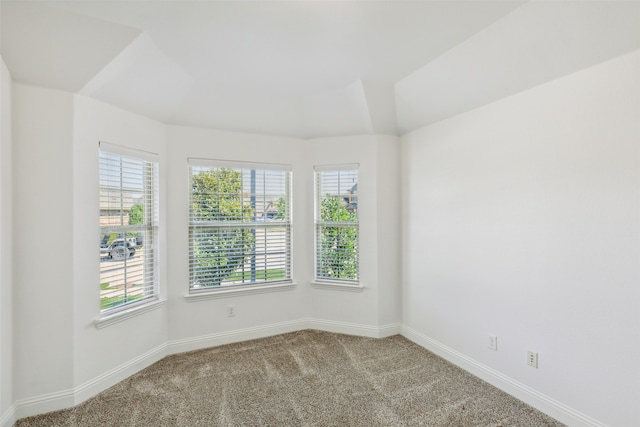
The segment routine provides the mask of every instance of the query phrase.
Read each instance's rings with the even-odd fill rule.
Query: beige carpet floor
[[[399,335],[382,339],[376,339],[306,330],[298,332],[169,356],[74,408],[23,419],[17,422],[16,427],[51,426],[396,426],[497,426],[558,426],[562,424],[429,352]]]

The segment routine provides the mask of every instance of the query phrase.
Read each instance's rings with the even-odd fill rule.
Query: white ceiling
[[[380,133],[401,134],[488,103],[633,50],[640,50],[640,1],[612,1],[338,1],[10,1],[1,0],[1,54],[15,81],[79,93],[167,123],[304,138],[343,135]]]

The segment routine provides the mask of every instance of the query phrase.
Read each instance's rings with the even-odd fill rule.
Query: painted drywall
[[[305,228],[309,221],[310,209],[304,202],[304,196],[312,186],[309,174],[304,168],[305,148],[302,140],[183,127],[169,126],[167,136],[167,197],[170,202],[167,208],[167,251],[171,264],[168,275],[169,321],[168,334],[174,350],[186,350],[222,342],[220,336],[227,336],[232,340],[233,331],[254,331],[268,325],[287,324],[296,329],[294,322],[305,317],[307,311],[306,286],[309,279],[311,242]],[[189,183],[187,162],[189,158],[213,159],[250,162],[284,164],[293,166],[293,280],[298,286],[275,292],[255,294],[236,293],[223,297],[195,301],[184,297],[189,291],[188,238],[188,197]],[[227,317],[227,307],[230,303],[235,305],[236,313],[234,317]]]
[[[358,201],[360,258],[359,263],[359,279],[363,288],[360,292],[347,291],[343,288],[311,287],[311,317],[327,320],[372,326],[378,326],[378,314],[376,309],[378,300],[378,284],[375,266],[377,250],[376,225],[377,216],[376,171],[377,153],[375,136],[362,135],[349,137],[321,138],[309,141],[311,166],[307,168],[309,176],[313,176],[313,166],[352,164],[358,164]],[[313,206],[313,191],[310,192],[310,206]],[[312,234],[314,227],[309,227]],[[310,224],[314,224],[312,216]]]
[[[640,170],[640,51],[621,57],[403,136],[403,324],[423,337],[524,386],[585,418],[585,425],[640,426],[640,371],[637,366],[640,351],[639,302]],[[526,365],[527,350],[539,352],[539,369]],[[488,333],[498,335],[498,352],[487,349]]]
[[[341,323],[358,324],[375,328],[386,327],[399,322],[400,314],[396,296],[383,303],[381,298],[386,298],[399,291],[400,275],[399,250],[392,254],[393,248],[399,249],[400,235],[399,226],[397,233],[387,232],[396,226],[400,211],[398,192],[399,143],[396,137],[390,137],[364,135],[347,137],[321,138],[308,141],[311,150],[309,157],[312,166],[308,168],[310,176],[314,165],[357,164],[359,173],[358,194],[360,262],[359,266],[360,282],[363,288],[360,292],[339,287],[311,286],[311,317]],[[389,230],[380,230],[380,221],[393,221]],[[385,305],[384,313],[380,311],[380,304]],[[309,227],[309,232],[313,234],[313,227]],[[312,199],[308,204],[313,207]],[[308,197],[313,197],[311,190]]]
[[[398,307],[388,310],[381,322],[379,294],[392,298],[398,283],[399,258],[378,252],[378,235],[377,216],[397,221],[398,203],[382,206],[377,201],[397,198],[398,137],[364,137],[332,138],[310,142],[299,140],[165,125],[82,96],[18,84],[14,86],[13,116],[15,129],[13,192],[14,231],[22,238],[14,241],[15,304],[15,322],[10,332],[15,335],[15,399],[18,418],[77,404],[167,354],[307,327],[379,335],[380,326],[399,321]],[[295,286],[273,292],[239,293],[207,299],[184,298],[188,293],[187,221],[188,179],[187,159],[198,158],[286,164],[293,166],[293,277]],[[90,285],[100,273],[94,238],[99,232],[97,220],[87,212],[98,212],[98,140],[159,154],[160,168],[160,304],[158,308],[98,330],[94,321],[99,315],[99,287]],[[367,234],[363,240],[364,292],[348,293],[309,288],[313,277],[313,164],[359,162],[365,184],[361,190],[362,228]],[[376,177],[378,169],[395,176],[379,181]],[[228,304],[235,304],[235,317],[226,316]],[[400,244],[397,237],[385,250],[392,250]],[[378,275],[386,275],[384,287],[379,285]],[[38,259],[38,269],[33,269],[33,259]]]
[[[184,297],[188,292],[188,272],[187,207],[178,202],[168,205],[168,256],[172,261],[169,277],[168,297],[170,302],[169,337],[171,345],[177,349],[189,349],[203,346],[209,336],[211,343],[224,342],[222,336],[237,331],[251,331],[271,325],[286,325],[294,331],[309,324],[327,329],[353,330],[377,335],[379,327],[384,326],[378,314],[378,280],[379,268],[395,276],[394,280],[385,281],[385,295],[398,291],[399,285],[399,251],[382,262],[383,267],[378,266],[377,222],[379,193],[397,195],[397,180],[393,177],[378,189],[376,176],[379,161],[387,163],[388,172],[398,172],[399,146],[397,138],[393,137],[379,139],[369,136],[326,138],[310,141],[183,127],[170,126],[168,133],[168,199],[178,201],[188,199],[188,157],[198,158],[286,164],[293,166],[293,278],[297,288],[256,295],[233,294],[226,297],[194,301]],[[362,245],[361,263],[362,279],[365,289],[361,292],[345,292],[333,289],[308,287],[313,278],[313,164],[359,163],[363,185],[360,189]],[[385,322],[398,323],[400,314],[398,307],[394,307],[385,318]],[[400,206],[397,202],[391,210],[381,209],[388,218],[398,218]],[[230,304],[236,305],[236,317],[226,317],[226,307]],[[392,155],[390,159],[378,157],[378,146],[384,153]],[[391,246],[399,246],[399,229]]]
[[[99,210],[98,193],[98,142],[103,141],[158,155],[160,183],[159,190],[159,237],[160,247],[158,263],[159,269],[160,297],[165,300],[167,291],[166,222],[166,208],[167,204],[165,171],[166,165],[166,128],[164,124],[148,119],[82,96],[74,96],[73,151],[73,204],[66,209],[73,218],[73,245],[69,248],[72,252],[74,273],[73,282],[74,319],[73,327],[74,371],[74,386],[84,388],[94,379],[158,348],[151,356],[142,360],[135,366],[139,369],[164,356],[162,347],[167,342],[168,311],[165,303],[155,310],[100,329],[96,328],[94,320],[99,317],[99,289],[96,281],[99,276],[99,257],[96,249],[96,236],[100,233],[96,214]],[[135,371],[133,367],[110,377],[98,390],[120,380]],[[92,395],[88,392],[76,396],[76,402]]]
[[[12,89],[13,175],[13,247],[14,339],[14,399],[18,400],[68,390],[73,386],[74,343],[73,338],[73,229],[73,95],[62,92],[15,84]]]
[[[78,403],[166,355],[168,311],[165,303],[156,309],[98,330],[94,321],[99,315],[99,291],[97,286],[86,286],[99,276],[99,261],[95,238],[99,231],[97,219],[91,212],[98,213],[98,141],[105,141],[158,154],[162,175],[165,161],[165,125],[83,97],[45,89],[16,84],[13,91],[14,175],[13,231],[21,239],[14,239],[14,295],[15,303],[13,332],[15,337],[14,390],[18,417],[66,407]],[[166,300],[166,251],[161,250],[159,255],[161,294]],[[164,179],[160,181],[160,209],[162,219],[166,203]],[[160,242],[166,241],[164,219],[160,220]]]
[[[11,76],[4,62],[0,56],[0,425],[11,424],[13,419],[13,314],[12,273],[13,269],[12,262],[13,253],[12,248],[12,159],[11,134]]]
[[[376,234],[378,241],[378,248],[376,268],[379,293],[378,310],[380,326],[400,324],[401,320],[401,287],[402,283],[401,256],[401,188],[400,184],[401,176],[401,151],[400,138],[396,136],[377,135],[377,169],[376,173],[377,203],[377,209],[378,213]]]
[[[511,95],[615,57],[640,49],[640,3],[632,1],[527,1],[523,2],[509,2],[514,9],[501,19],[497,20],[422,66],[395,84],[398,126],[403,133],[485,105]]]

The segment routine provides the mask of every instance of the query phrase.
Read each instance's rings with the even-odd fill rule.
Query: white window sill
[[[187,302],[195,302],[205,300],[230,297],[244,295],[256,294],[289,290],[294,288],[298,285],[293,282],[265,285],[253,285],[231,286],[223,288],[209,289],[198,291],[197,290],[183,296]]]
[[[360,283],[353,284],[349,283],[341,282],[319,281],[311,281],[310,283],[313,288],[335,290],[339,291],[360,292],[364,291],[364,286]]]
[[[157,309],[165,303],[167,299],[161,300],[157,299],[149,302],[102,317],[95,319],[95,325],[97,329],[101,329],[123,321]]]

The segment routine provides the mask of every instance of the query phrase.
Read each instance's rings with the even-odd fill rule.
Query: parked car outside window
[[[117,238],[111,243],[107,245],[106,243],[101,243],[100,250],[101,254],[107,254],[109,258],[119,260],[134,256],[136,251],[135,243],[133,245],[130,241],[126,241],[122,238]]]

